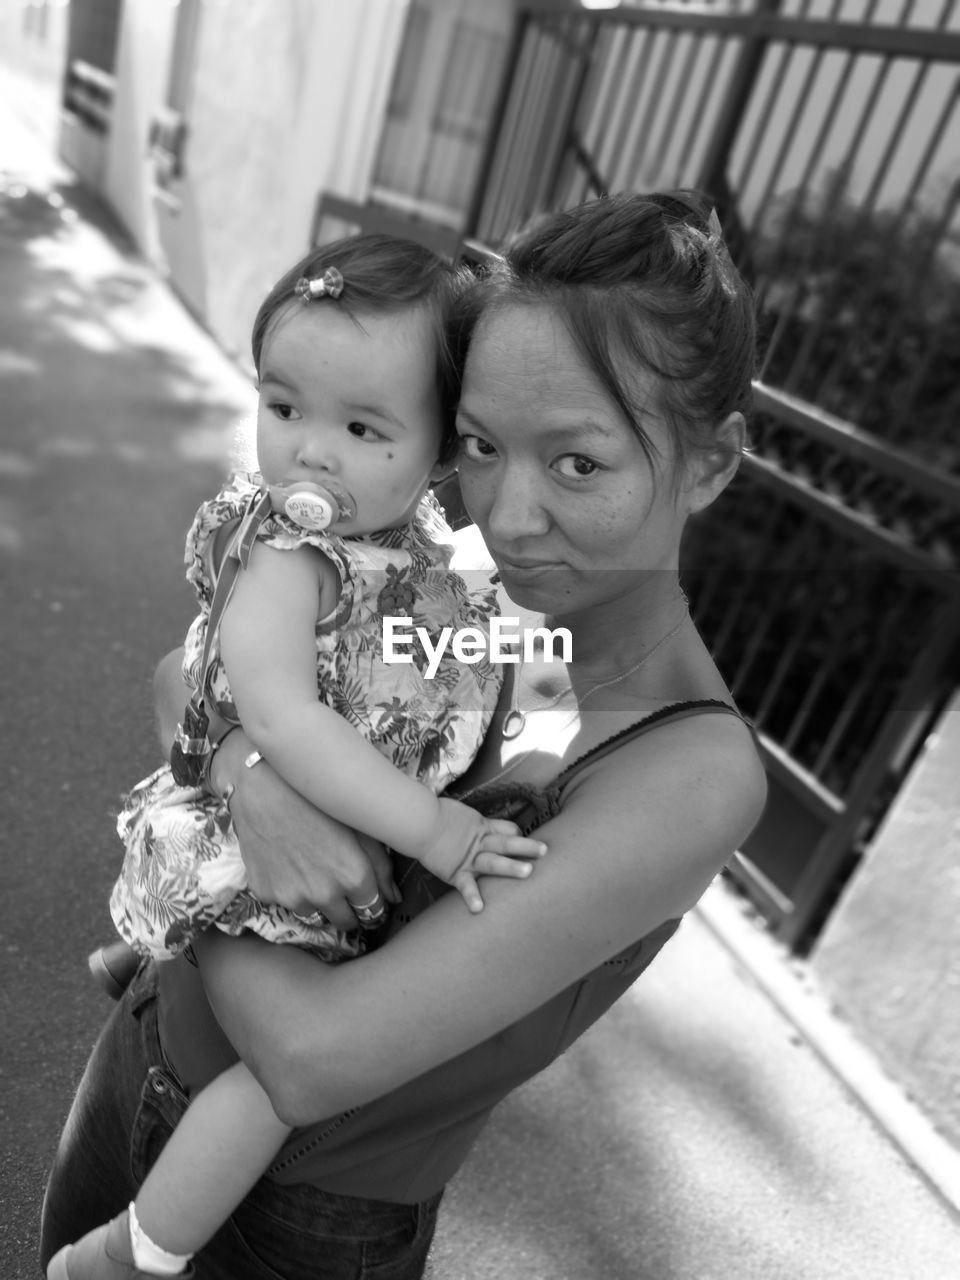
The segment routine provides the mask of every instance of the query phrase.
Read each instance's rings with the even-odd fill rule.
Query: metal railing
[[[507,79],[466,232],[492,245],[536,213],[617,191],[696,186],[712,194],[736,259],[757,290],[763,345],[752,446],[732,493],[689,534],[684,575],[699,623],[740,705],[756,721],[772,782],[767,815],[731,870],[785,940],[800,949],[810,941],[868,841],[933,716],[960,674],[952,660],[960,634],[960,402],[953,367],[960,344],[960,233],[954,144],[960,58],[960,4],[902,2],[894,22],[877,22],[878,0],[859,6],[833,0],[825,18],[807,1],[756,0],[715,6],[642,2],[605,11],[546,1],[521,4]]]
[[[960,0],[901,4],[896,23],[878,23],[879,0],[856,6],[833,0],[827,17],[811,17],[812,0],[745,0],[710,6],[664,0],[590,12],[569,0],[530,0],[521,4],[493,129],[466,228],[445,248],[419,223],[414,233],[444,253],[497,243],[533,215],[616,190],[696,186],[712,194],[734,255],[758,294],[763,345],[752,446],[730,494],[690,528],[683,575],[697,621],[740,705],[758,728],[772,786],[768,812],[730,870],[786,942],[800,950],[811,941],[880,821],[930,723],[960,677],[956,659],[960,629],[960,400],[953,367],[960,344],[960,233],[951,129],[959,96]],[[357,229],[384,212],[352,206]]]

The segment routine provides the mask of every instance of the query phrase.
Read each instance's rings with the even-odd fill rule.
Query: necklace
[[[689,618],[685,601],[683,614],[677,623],[672,627],[635,663],[620,673],[592,685],[578,701],[581,708],[586,700],[601,689],[611,686],[624,680],[637,671],[664,645],[679,632]],[[501,734],[504,739],[511,740],[519,736],[524,730],[527,716],[519,707],[520,688],[523,664],[522,657],[514,684],[510,707],[501,725]],[[575,692],[572,685],[563,690],[548,703],[534,711],[543,711],[550,710],[570,694]]]

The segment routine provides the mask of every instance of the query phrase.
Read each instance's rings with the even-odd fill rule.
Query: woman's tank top
[[[294,1131],[268,1174],[282,1184],[309,1183],[331,1193],[414,1204],[441,1190],[463,1162],[494,1106],[508,1093],[554,1061],[626,991],[680,925],[672,918],[505,1030],[378,1099],[307,1128]],[[739,712],[720,700],[699,700],[666,706],[587,752],[544,789],[494,781],[461,793],[460,797],[490,816],[511,818],[526,832],[539,826],[559,811],[566,787],[584,768],[652,729],[697,714]],[[198,1087],[237,1058],[201,999],[187,984],[201,990],[198,978],[183,961],[161,965],[161,1036],[166,1053],[186,1086]],[[387,934],[398,930],[449,889],[412,861],[398,858],[397,879],[402,882],[404,901]]]

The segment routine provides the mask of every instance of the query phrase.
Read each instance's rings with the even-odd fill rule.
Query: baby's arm
[[[328,560],[313,548],[282,551],[257,543],[246,570],[240,574],[221,626],[221,651],[238,713],[247,735],[289,785],[317,807],[339,820],[422,862],[432,872],[458,888],[473,911],[483,907],[475,879],[479,873],[522,878],[545,849],[543,843],[520,837],[513,823],[487,819],[460,802],[436,797],[428,788],[400,772],[343,719],[317,699],[315,628],[320,598],[330,596],[336,573]]]

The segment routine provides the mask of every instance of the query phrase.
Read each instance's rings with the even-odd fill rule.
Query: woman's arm
[[[388,902],[399,902],[390,859],[380,844],[356,833],[313,807],[289,787],[265,761],[253,770],[244,770],[243,762],[253,745],[239,728],[225,738],[213,762],[214,784],[221,769],[225,777],[243,779],[231,803],[231,815],[237,830],[251,891],[264,902],[276,903],[305,914],[318,908],[336,926],[350,931],[359,925],[351,903],[367,903],[380,891]],[[182,677],[183,650],[178,648],[160,662],[153,681],[158,732],[163,751],[167,752],[190,692]]]
[[[731,719],[706,716],[666,726],[613,753],[569,789],[561,813],[538,831],[552,851],[532,879],[519,886],[492,880],[485,885],[486,911],[468,920],[456,896],[443,897],[378,951],[343,966],[322,966],[294,948],[272,947],[253,939],[206,938],[200,952],[204,981],[219,1022],[289,1124],[304,1124],[376,1098],[502,1030],[665,921],[688,910],[753,827],[764,802],[763,775],[744,726]]]

